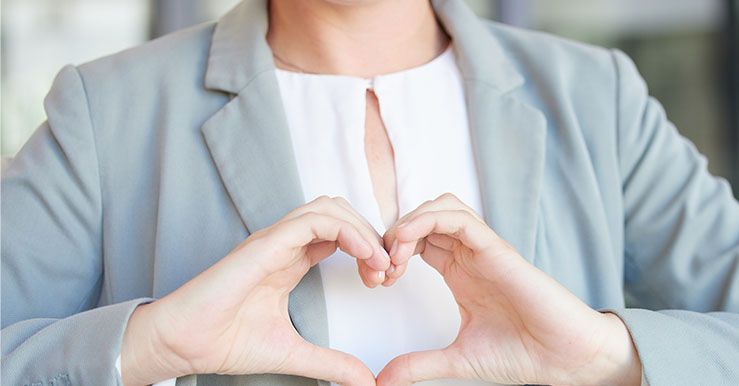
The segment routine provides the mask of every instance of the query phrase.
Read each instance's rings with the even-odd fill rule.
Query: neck
[[[335,74],[367,77],[399,71],[424,64],[440,54],[449,43],[449,38],[437,21],[429,0],[361,0],[343,1],[315,0],[271,0],[269,8],[269,25],[267,40],[277,59],[275,64],[280,68],[315,73]]]

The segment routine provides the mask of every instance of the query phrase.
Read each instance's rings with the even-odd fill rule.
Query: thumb
[[[376,386],[374,375],[364,363],[357,358],[347,353],[318,346],[305,342],[288,355],[288,359],[283,373],[328,381],[344,386]]]
[[[433,350],[431,351],[425,351],[415,352],[398,356],[389,362],[377,376],[377,386],[404,386],[423,381],[446,378],[460,378],[460,375],[455,367],[455,361],[450,358],[450,353],[445,350]]]

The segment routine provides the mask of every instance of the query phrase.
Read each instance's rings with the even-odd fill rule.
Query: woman
[[[739,375],[739,208],[726,183],[707,174],[704,159],[674,131],[625,55],[477,20],[461,0],[271,1],[248,0],[220,19],[82,66],[62,69],[46,101],[48,117],[3,176],[2,314],[3,384],[151,384],[180,376],[179,384],[304,384],[310,379],[265,374],[295,375],[347,385],[404,385],[419,381],[454,378],[513,384],[729,384]],[[624,288],[644,309],[625,308]],[[347,261],[356,260],[359,275],[347,274]]]

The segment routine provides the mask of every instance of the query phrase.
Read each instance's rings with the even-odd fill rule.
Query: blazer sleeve
[[[667,119],[659,103],[649,97],[646,86],[630,59],[621,52],[614,51],[613,56],[618,79],[618,148],[624,206],[625,292],[637,308],[611,310],[621,317],[629,329],[641,359],[645,376],[651,386],[672,385],[726,385],[739,383],[739,205],[725,180],[712,176],[707,170],[707,161],[690,142],[680,136],[675,128]]]
[[[102,242],[102,205],[99,167],[90,115],[83,83],[77,68],[69,66],[61,71],[45,101],[48,120],[39,127],[2,176],[1,195],[2,258],[1,262],[2,384],[7,386],[40,385],[110,385],[121,384],[115,365],[128,317],[137,306],[152,299],[139,299],[99,308],[101,289],[104,282]]]

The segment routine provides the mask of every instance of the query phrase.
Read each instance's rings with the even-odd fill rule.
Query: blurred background
[[[711,171],[730,180],[739,198],[739,0],[466,0],[480,16],[526,28],[541,30],[592,44],[622,49],[633,58],[650,87],[651,94],[663,103],[669,117],[684,135],[691,139],[708,158]],[[218,17],[236,4],[239,0],[3,0],[0,4],[1,22],[1,151],[3,156],[13,156],[44,118],[43,99],[56,73],[67,63],[78,64],[140,43],[169,32]]]

